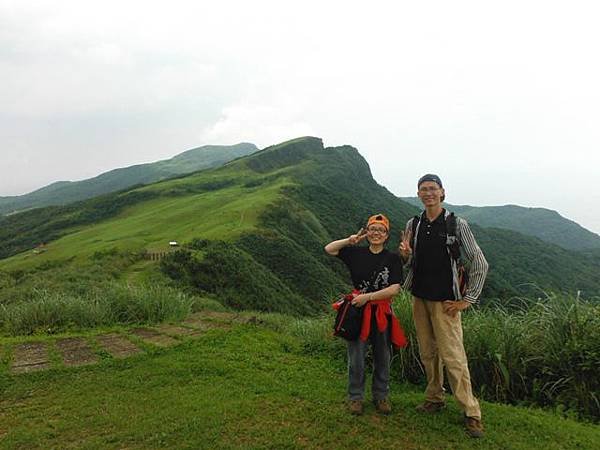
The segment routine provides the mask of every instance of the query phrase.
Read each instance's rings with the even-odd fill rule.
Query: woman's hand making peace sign
[[[355,234],[351,235],[348,237],[348,241],[350,245],[355,245],[359,243],[365,239],[367,235],[367,231],[363,228],[362,228]]]

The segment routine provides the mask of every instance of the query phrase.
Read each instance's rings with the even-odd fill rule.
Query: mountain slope
[[[308,137],[283,143],[229,163],[222,167],[67,206],[31,211],[8,217],[0,222],[0,254],[4,257],[29,249],[41,242],[49,242],[46,252],[36,255],[28,251],[0,261],[0,268],[10,273],[17,270],[34,271],[62,261],[78,261],[112,249],[134,252],[166,250],[170,239],[185,243],[180,251],[163,259],[160,268],[180,287],[215,296],[231,307],[309,314],[325,308],[328,300],[348,287],[348,277],[342,263],[323,254],[323,245],[329,241],[347,236],[362,226],[369,215],[380,211],[390,216],[392,227],[389,248],[397,247],[399,232],[410,217],[418,212],[417,208],[396,197],[374,180],[367,163],[354,147],[324,148],[321,139]],[[512,231],[472,226],[490,263],[491,269],[483,297],[504,297],[523,294],[540,295],[539,289],[574,292],[581,290],[586,298],[600,294],[599,266],[592,256],[581,255]]]
[[[465,218],[470,222],[483,226],[513,230],[525,235],[537,237],[543,241],[548,242],[569,250],[577,250],[600,249],[600,236],[586,229],[577,223],[562,216],[556,211],[543,208],[524,207],[513,205],[476,207],[472,206],[446,204],[447,208]],[[403,197],[404,200],[420,208],[422,202],[416,197]]]
[[[399,230],[410,216],[416,214],[418,210],[392,194],[373,180],[366,161],[351,147],[337,147],[320,153],[322,162],[317,170],[301,174],[299,184],[289,191],[291,197],[310,210],[333,238],[344,237],[357,230],[361,220],[365,220],[368,215],[379,211],[389,214],[392,222],[392,232],[389,246],[396,249]],[[574,295],[579,289],[587,298],[600,295],[600,281],[597,276],[600,266],[589,256],[582,255],[522,234],[507,230],[481,227],[474,225],[473,230],[491,266],[484,292],[484,297],[506,297],[516,295],[529,295],[542,296],[540,290],[566,291]],[[302,219],[293,219],[293,209],[286,205],[284,215],[290,216],[287,221],[297,242],[307,242],[310,236],[301,230]],[[309,247],[321,250],[316,241]],[[285,229],[279,224],[278,230]]]
[[[231,146],[205,146],[186,151],[168,160],[116,169],[90,179],[74,182],[60,181],[22,196],[0,197],[0,215],[10,214],[17,211],[52,205],[62,205],[125,189],[135,185],[152,183],[164,179],[221,165],[236,158],[250,154],[257,150],[255,145],[247,143],[242,143]]]

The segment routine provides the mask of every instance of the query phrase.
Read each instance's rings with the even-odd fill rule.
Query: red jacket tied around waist
[[[391,321],[391,341],[395,348],[403,348],[407,346],[408,342],[404,332],[400,324],[391,307],[391,298],[385,299],[368,301],[364,306],[361,329],[359,339],[366,342],[370,336],[373,310],[373,306],[376,305],[375,314],[376,324],[379,332],[384,332],[388,324],[388,316]],[[346,299],[350,300],[361,293],[355,289],[351,294],[347,295]],[[334,302],[333,307],[337,310],[340,305]]]

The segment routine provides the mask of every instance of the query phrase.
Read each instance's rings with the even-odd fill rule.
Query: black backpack
[[[468,273],[462,260],[461,261],[460,242],[457,236],[457,219],[453,211],[445,218],[446,232],[446,245],[452,258],[457,263],[460,291],[461,295],[465,295],[468,282]],[[416,239],[416,234],[417,228],[422,216],[417,215],[413,217],[412,226],[412,236],[413,242],[411,243],[414,249],[414,243]],[[413,258],[413,266],[416,262],[416,258]]]
[[[352,305],[353,295],[347,295],[340,301],[340,305],[334,323],[334,335],[345,339],[351,341],[358,339],[362,326],[363,308]]]

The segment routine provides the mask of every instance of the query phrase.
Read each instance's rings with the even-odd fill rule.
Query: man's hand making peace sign
[[[412,232],[407,232],[401,231],[400,236],[399,252],[401,256],[404,261],[408,260],[412,253],[412,248],[411,244],[412,240]]]

